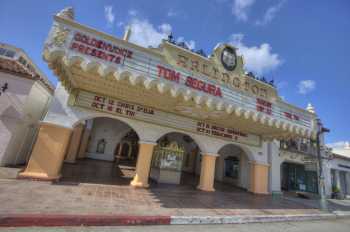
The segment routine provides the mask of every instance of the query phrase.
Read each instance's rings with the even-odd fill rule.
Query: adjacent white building
[[[9,45],[0,43],[0,166],[24,164],[29,157],[31,148],[36,135],[37,127],[37,122],[45,116],[53,91],[53,87],[46,77],[35,65],[23,50]]]
[[[330,173],[329,178],[330,176],[330,181],[329,179],[330,184],[328,187],[334,190],[335,188],[339,190],[341,194],[345,197],[350,196],[350,147],[349,143],[346,143],[344,147],[338,148],[334,148],[332,152],[332,156],[327,165],[328,166],[328,170]]]

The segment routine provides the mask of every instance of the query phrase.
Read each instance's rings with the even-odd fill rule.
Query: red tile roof
[[[37,74],[33,74],[30,72],[25,68],[16,60],[9,59],[3,58],[0,57],[0,71],[13,74],[16,75],[34,80],[38,80],[40,81],[53,93],[54,90],[50,84],[38,75]]]

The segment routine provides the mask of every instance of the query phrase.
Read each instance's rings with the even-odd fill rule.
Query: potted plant
[[[333,186],[332,189],[332,198],[335,199],[342,199],[342,195],[338,186]]]

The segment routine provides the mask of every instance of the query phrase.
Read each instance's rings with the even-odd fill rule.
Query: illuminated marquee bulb
[[[206,98],[202,95],[199,94],[195,96],[194,99],[197,105],[199,105],[203,103],[205,99]]]
[[[240,117],[242,114],[244,110],[240,107],[237,107],[235,110],[235,112],[236,116]]]
[[[157,82],[157,81],[151,78],[147,78],[143,81],[144,87],[148,90],[149,90],[158,83]]]
[[[116,72],[116,68],[112,67],[113,66],[100,65],[98,69],[98,72],[101,77],[105,77],[109,75],[110,74],[112,74],[115,70]]]
[[[226,112],[227,114],[231,114],[232,113],[234,109],[233,105],[229,104],[226,108]]]
[[[176,98],[181,92],[182,90],[183,89],[178,86],[175,86],[171,88],[170,91],[172,97]]]
[[[216,110],[220,110],[219,111],[223,110],[224,106],[224,102],[223,101],[219,101],[216,105]]]
[[[117,75],[116,78],[118,81],[124,80],[133,74],[131,74],[131,73],[127,71],[124,71],[119,74],[121,75]]]

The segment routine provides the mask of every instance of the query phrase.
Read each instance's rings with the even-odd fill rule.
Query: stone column
[[[350,195],[350,172],[346,172],[346,187],[347,185],[346,194],[349,195]]]
[[[136,169],[135,175],[130,185],[136,187],[145,187],[145,188],[149,186],[148,182],[151,165],[152,158],[154,146],[158,144],[154,142],[139,141],[139,151],[137,160]]]
[[[67,149],[70,138],[71,137],[72,129],[63,127],[59,125],[43,122],[42,122],[40,126],[38,136],[36,141],[29,161],[25,171],[19,174],[19,177],[28,178],[38,179],[51,180],[59,179],[61,175],[60,173],[62,165]]]
[[[250,186],[249,191],[256,194],[268,194],[268,181],[269,165],[267,164],[262,164],[254,162],[250,162]]]
[[[200,175],[200,180],[199,184],[197,188],[204,191],[215,191],[214,187],[215,169],[215,164],[216,158],[220,155],[214,154],[204,153],[206,154],[202,154],[201,168]]]
[[[79,149],[81,143],[82,133],[83,135],[84,125],[82,124],[78,124],[73,130],[73,132],[70,141],[67,153],[65,160],[65,162],[71,163],[75,163],[78,155]]]
[[[341,190],[342,192],[341,188],[340,175],[340,171],[335,169],[334,174],[335,172],[335,182],[336,180],[335,186]]]

